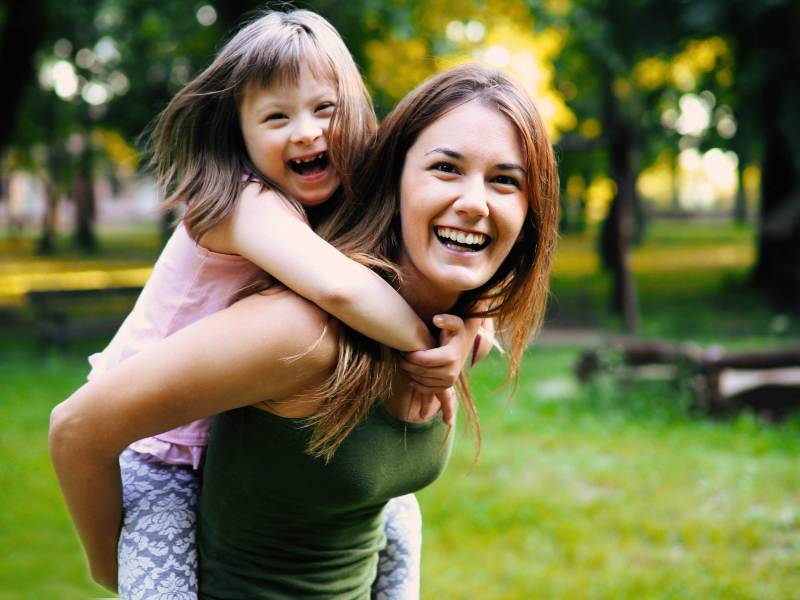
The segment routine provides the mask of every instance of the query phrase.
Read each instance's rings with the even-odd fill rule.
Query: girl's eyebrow
[[[437,147],[426,153],[425,156],[426,156],[436,153],[440,153],[456,160],[465,160],[465,156],[462,154],[454,150],[442,147]],[[527,175],[526,170],[520,165],[516,163],[497,163],[493,167],[500,170],[511,170],[518,171],[524,175]]]
[[[261,112],[265,110],[269,110],[280,109],[291,103],[280,95],[266,94],[253,102],[256,112]],[[309,95],[309,102],[318,102],[324,100],[336,100],[335,90],[329,87],[328,89],[319,88],[313,93]]]
[[[266,110],[271,110],[276,108],[280,108],[285,104],[284,99],[276,96],[265,96],[255,100],[253,103],[254,112],[262,112]]]

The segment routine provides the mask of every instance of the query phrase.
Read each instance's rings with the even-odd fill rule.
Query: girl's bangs
[[[264,87],[276,84],[282,86],[296,86],[299,79],[302,68],[307,68],[315,79],[337,84],[338,80],[332,58],[320,48],[319,43],[306,35],[296,35],[270,44],[264,44],[243,61],[244,72],[241,82],[254,82]]]

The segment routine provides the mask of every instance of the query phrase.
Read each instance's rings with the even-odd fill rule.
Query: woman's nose
[[[301,115],[296,118],[290,140],[292,143],[303,144],[308,144],[312,143],[322,135],[322,129],[313,117],[309,115]]]
[[[474,176],[465,179],[465,186],[454,206],[455,210],[466,217],[477,218],[488,216],[489,212],[488,205],[487,191],[485,182],[482,176]]]

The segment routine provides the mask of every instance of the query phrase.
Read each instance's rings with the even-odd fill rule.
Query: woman
[[[209,414],[230,411],[216,420],[208,455],[200,507],[201,598],[368,597],[382,535],[380,515],[387,498],[417,490],[439,475],[445,461],[447,433],[441,421],[428,414],[415,426],[410,415],[419,413],[409,383],[396,371],[393,357],[370,341],[329,320],[320,309],[288,291],[273,287],[269,292],[252,295],[126,361],[113,372],[87,384],[52,412],[51,444],[54,463],[78,529],[94,527],[104,517],[96,496],[119,503],[118,455],[131,441]],[[556,233],[558,185],[554,159],[541,119],[527,96],[501,73],[474,66],[456,68],[427,81],[406,97],[385,121],[362,174],[358,205],[336,216],[321,233],[344,252],[368,262],[388,276],[398,275],[400,293],[427,323],[439,313],[492,316],[509,343],[509,376],[515,375],[527,340],[541,320]],[[476,414],[465,386],[461,401],[476,429]],[[113,393],[114,406],[102,400]]]

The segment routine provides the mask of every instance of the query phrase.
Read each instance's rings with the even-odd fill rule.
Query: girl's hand
[[[451,426],[454,421],[456,405],[455,393],[452,387],[456,382],[467,358],[472,350],[474,340],[480,323],[479,319],[469,319],[466,323],[457,316],[443,314],[434,317],[434,324],[441,329],[440,339],[441,345],[437,348],[421,351],[406,353],[401,361],[400,366],[408,375],[420,403],[419,415],[421,419],[430,414],[432,405],[441,405],[444,421]]]
[[[405,353],[400,363],[401,368],[410,376],[412,386],[418,393],[429,394],[437,394],[443,392],[455,384],[471,349],[474,338],[474,332],[470,336],[463,320],[456,316],[443,314],[434,316],[434,324],[441,329],[440,340],[440,346],[427,350]]]

